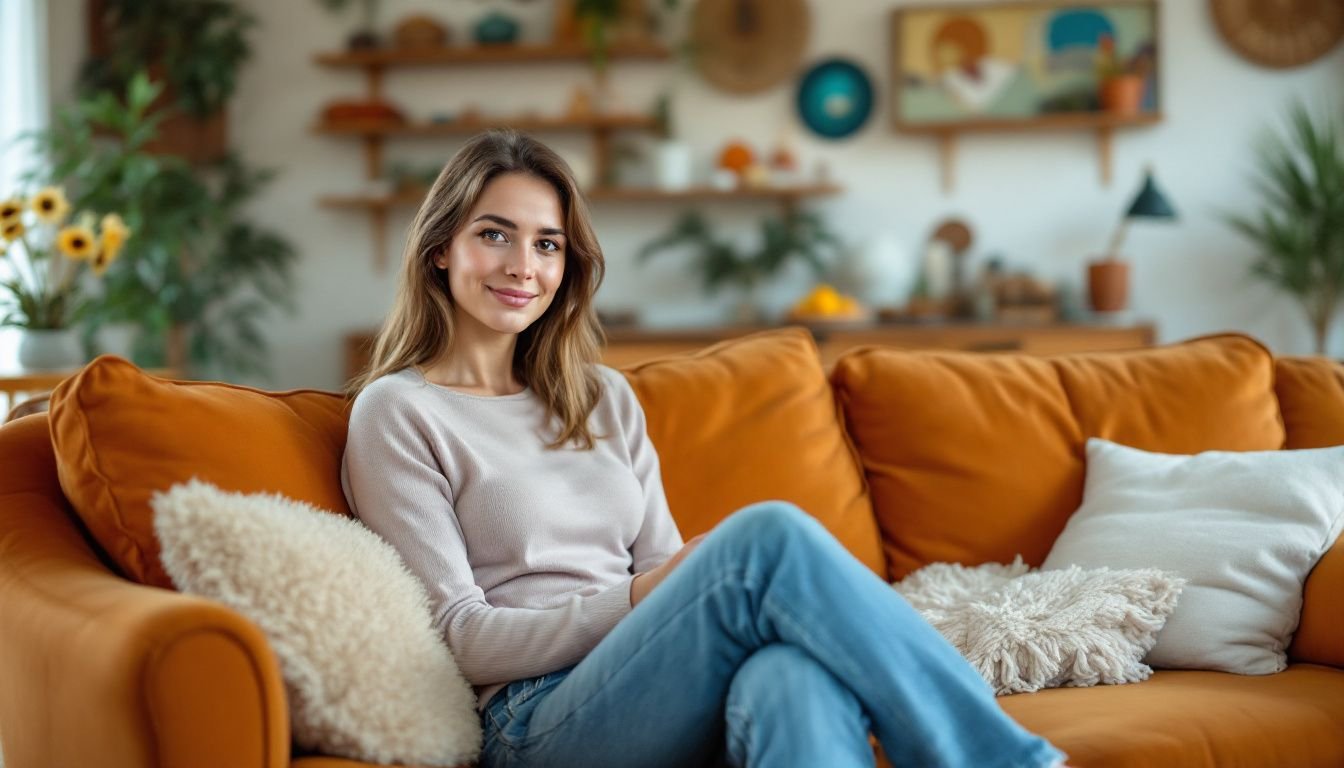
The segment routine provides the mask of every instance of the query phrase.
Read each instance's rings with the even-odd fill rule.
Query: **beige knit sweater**
[[[629,612],[631,574],[649,570],[672,555],[683,545],[665,499],[656,451],[647,435],[642,407],[623,375],[607,366],[597,366],[606,389],[589,422],[598,440],[594,450],[544,448],[556,431],[546,427],[543,405],[530,388],[512,396],[478,396],[430,383],[413,367],[382,377],[365,388],[354,402],[342,466],[342,484],[348,503],[362,521],[391,544],[427,589],[435,629],[444,637],[465,677],[476,687],[481,708],[504,684],[576,664]]]

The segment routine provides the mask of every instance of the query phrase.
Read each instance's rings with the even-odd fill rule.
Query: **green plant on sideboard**
[[[78,179],[69,189],[72,205],[79,210],[120,210],[133,235],[125,245],[129,257],[112,264],[103,278],[103,292],[81,317],[86,346],[93,347],[96,329],[112,323],[133,325],[132,359],[143,367],[173,367],[193,377],[228,378],[268,372],[264,327],[273,309],[293,310],[292,269],[297,253],[283,237],[247,221],[241,208],[273,177],[269,171],[247,169],[233,153],[207,166],[194,166],[179,157],[150,154],[144,146],[153,139],[163,113],[151,108],[162,88],[142,73],[133,77],[124,95],[103,91],[60,110],[49,128],[32,136],[45,160],[39,173],[53,179]]]
[[[636,256],[640,263],[667,249],[690,249],[706,293],[715,294],[727,285],[738,288],[747,304],[743,310],[751,316],[738,318],[744,320],[760,320],[760,309],[751,304],[756,288],[774,277],[791,261],[803,261],[819,279],[839,257],[844,244],[826,225],[820,214],[801,211],[790,211],[780,218],[768,217],[762,220],[759,242],[750,247],[739,247],[730,240],[717,238],[705,217],[697,211],[687,211],[677,220],[671,230],[642,247]]]
[[[1256,146],[1257,173],[1253,184],[1260,197],[1260,209],[1250,214],[1224,214],[1224,220],[1258,247],[1252,273],[1293,296],[1302,305],[1312,328],[1316,353],[1326,353],[1330,331],[1344,295],[1344,122],[1337,112],[1314,114],[1299,100],[1288,109],[1286,135],[1271,131],[1261,135]]]
[[[205,118],[221,110],[237,88],[237,71],[250,54],[247,32],[256,22],[255,17],[231,0],[94,0],[92,10],[106,40],[85,63],[81,71],[81,92],[90,95],[105,91],[124,93],[134,75],[149,64],[155,78],[164,80],[172,102],[194,117]]]

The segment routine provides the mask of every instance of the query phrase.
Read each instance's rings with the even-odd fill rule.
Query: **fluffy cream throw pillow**
[[[390,546],[358,522],[277,495],[228,493],[195,479],[155,495],[151,502],[165,569],[178,589],[220,601],[255,622],[265,633],[280,662],[287,692],[294,740],[304,749],[371,762],[450,766],[476,759],[482,737],[473,694],[444,642],[433,633],[426,594]]]
[[[892,586],[959,650],[1000,696],[1058,686],[1078,687],[1143,681],[1153,672],[1141,661],[1174,608],[1184,580],[1156,569],[1124,570],[1070,568],[1056,571],[1032,571],[1018,558],[1011,565],[989,564],[969,568],[940,562],[917,570]]]

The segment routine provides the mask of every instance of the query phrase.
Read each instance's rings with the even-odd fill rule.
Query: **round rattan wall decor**
[[[1326,54],[1344,38],[1344,3],[1339,0],[1210,0],[1213,17],[1220,35],[1235,51],[1252,62],[1271,68],[1291,68],[1309,63]]]
[[[756,93],[777,85],[795,74],[804,55],[810,30],[810,13],[806,0],[699,0],[693,10],[691,26],[699,72],[709,83],[725,91],[740,94]]]

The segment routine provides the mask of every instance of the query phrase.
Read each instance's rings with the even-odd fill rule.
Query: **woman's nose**
[[[519,276],[530,276],[535,264],[532,257],[530,245],[524,243],[516,243],[509,250],[505,265],[506,270],[510,275]]]

